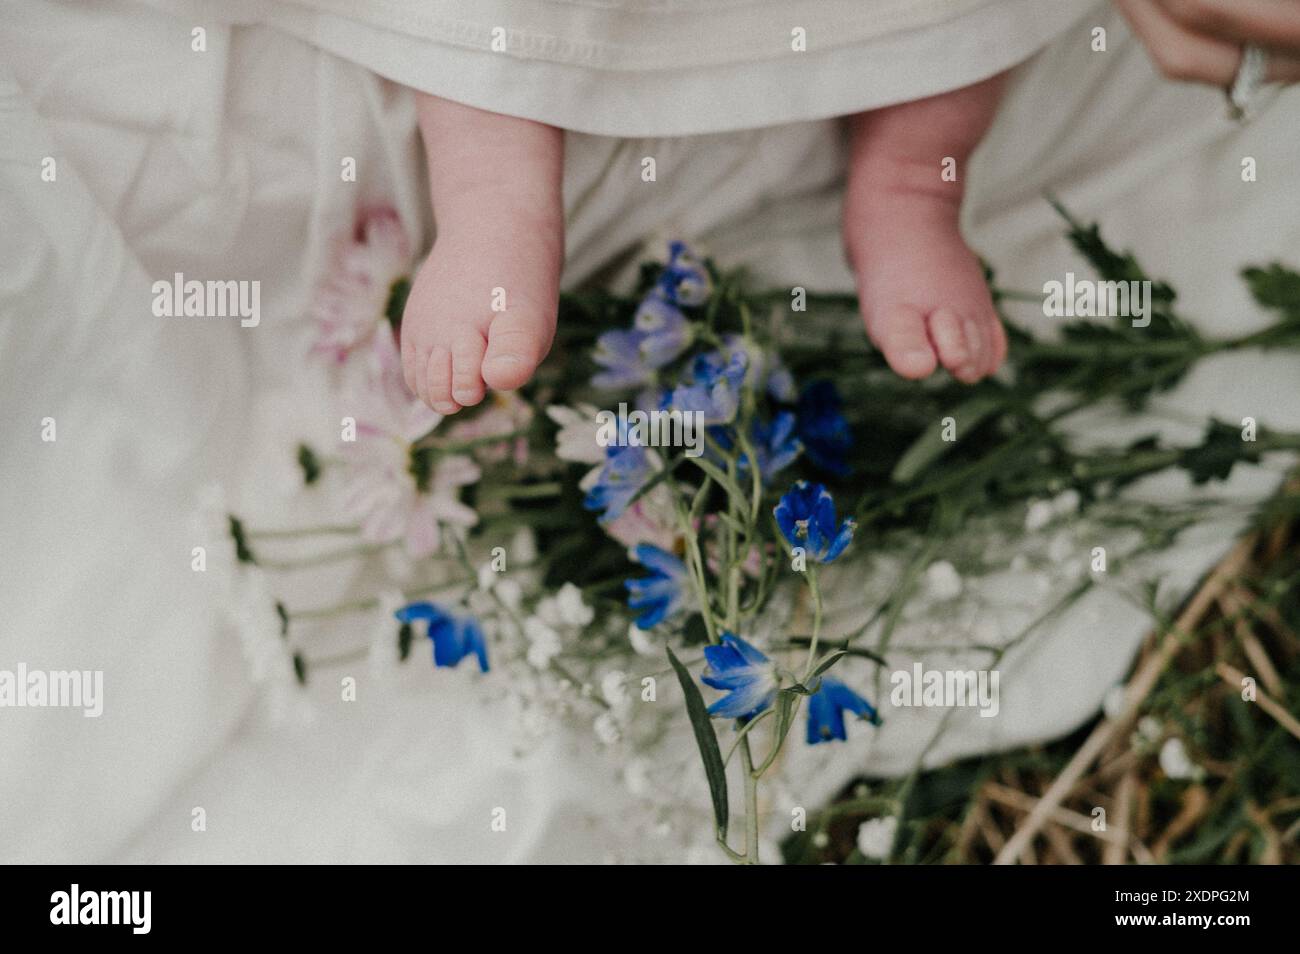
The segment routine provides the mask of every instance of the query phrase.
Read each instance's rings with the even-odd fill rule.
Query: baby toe
[[[993,358],[989,373],[997,371],[1006,360],[1009,348],[1007,334],[1000,320],[994,317],[991,322],[990,329],[993,345]]]
[[[446,346],[435,345],[429,355],[425,378],[427,383],[425,401],[435,411],[442,414],[453,414],[461,408],[452,398],[452,354]]]
[[[482,366],[482,377],[487,385],[498,390],[512,390],[526,383],[548,350],[554,333],[554,316],[539,312],[517,311],[498,314],[491,323],[485,357]]]
[[[410,392],[424,399],[425,371],[424,357],[413,341],[404,336],[399,343],[403,381]]]
[[[884,355],[891,368],[902,377],[913,379],[923,378],[933,373],[937,365],[935,351],[930,342],[923,313],[919,309],[905,305],[875,309],[867,320],[869,334]]]
[[[955,312],[947,308],[939,308],[931,315],[929,321],[930,336],[938,353],[940,362],[955,378],[966,383],[971,383],[978,378],[978,372],[974,363],[976,355],[973,344],[967,340],[961,319]]]
[[[485,384],[482,377],[482,366],[486,343],[482,335],[476,331],[471,331],[453,345],[452,352],[451,393],[453,399],[462,406],[470,406],[478,404],[483,398],[485,390]]]
[[[963,331],[973,354],[971,366],[975,379],[981,378],[990,372],[993,359],[994,350],[989,331],[985,325],[969,318],[965,318],[962,322]]]

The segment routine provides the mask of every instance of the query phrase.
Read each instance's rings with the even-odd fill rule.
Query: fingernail
[[[453,397],[462,405],[469,405],[475,403],[478,398],[478,392],[470,389],[453,390]]]
[[[436,412],[445,415],[453,414],[460,408],[456,405],[451,403],[441,402],[437,402],[432,405],[432,409]]]

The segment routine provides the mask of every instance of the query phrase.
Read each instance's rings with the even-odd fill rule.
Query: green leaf
[[[686,458],[682,456],[672,459],[667,466],[657,471],[653,477],[639,488],[626,505],[625,509],[630,508],[663,482],[668,479]]]
[[[1109,281],[1152,281],[1152,302],[1167,306],[1176,299],[1175,291],[1165,282],[1151,279],[1131,252],[1119,253],[1111,249],[1101,236],[1099,227],[1096,223],[1086,226],[1076,219],[1058,202],[1052,199],[1052,205],[1069,225],[1068,238],[1077,251],[1088,261],[1102,278]]]
[[[727,492],[729,496],[735,499],[743,505],[748,505],[749,497],[748,492],[741,487],[716,465],[701,456],[696,458],[687,458],[697,467],[703,471]]]
[[[297,455],[297,461],[303,473],[304,483],[310,486],[318,480],[321,474],[321,468],[318,460],[311,447],[304,443],[299,445]]]
[[[712,799],[716,828],[721,837],[726,838],[729,818],[729,807],[724,763],[710,717],[700,692],[689,672],[669,647],[667,654],[685,697],[687,710],[701,756]]]
[[[772,753],[778,752],[784,743],[785,739],[794,720],[795,710],[799,694],[789,688],[779,692],[776,702],[776,725]]]
[[[1194,483],[1199,485],[1215,479],[1226,480],[1235,464],[1241,461],[1257,462],[1261,454],[1257,445],[1243,440],[1240,428],[1215,420],[1211,420],[1202,445],[1185,449],[1180,456],[1178,465],[1188,471]]]
[[[700,646],[708,644],[709,638],[707,625],[702,615],[697,612],[688,616],[683,626],[682,637],[685,646]]]
[[[1300,316],[1300,274],[1278,263],[1273,263],[1265,268],[1252,267],[1244,269],[1242,275],[1249,287],[1252,295],[1261,306],[1282,311],[1289,316]]]
[[[230,537],[234,543],[237,560],[241,563],[256,563],[255,556],[248,545],[243,523],[233,515],[228,515],[228,528]]]
[[[844,650],[837,650],[828,654],[820,660],[810,676],[809,681],[816,678],[828,670],[842,658],[849,654]]]
[[[389,296],[385,306],[385,315],[391,327],[396,331],[400,325],[407,299],[411,289],[411,283],[408,278],[403,277],[396,280],[390,288]]]
[[[985,395],[971,398],[943,417],[952,417],[956,421],[957,441],[943,441],[943,418],[932,423],[899,459],[891,474],[891,480],[895,483],[907,483],[953,448],[982,421],[1003,405],[999,397]]]

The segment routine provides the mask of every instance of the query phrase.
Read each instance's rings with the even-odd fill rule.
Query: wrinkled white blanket
[[[6,4],[0,41],[0,494],[0,665],[105,670],[105,711],[97,720],[69,710],[0,710],[0,859],[7,861],[175,860],[598,860],[608,856],[656,858],[656,844],[630,840],[629,799],[589,736],[554,738],[547,751],[517,758],[465,673],[409,668],[345,708],[332,684],[311,688],[312,722],[271,727],[254,704],[235,636],[220,620],[217,577],[190,572],[192,546],[208,544],[191,520],[206,485],[224,485],[234,508],[296,520],[265,463],[281,451],[287,409],[335,422],[323,382],[306,369],[304,308],[333,236],[363,200],[387,199],[428,238],[410,96],[370,72],[272,27],[207,25],[207,52],[190,50],[191,21],[118,0],[92,5]],[[1260,323],[1234,271],[1300,249],[1300,218],[1295,213],[1297,93],[1286,93],[1244,131],[1224,120],[1216,93],[1162,82],[1116,16],[1102,8],[1093,17],[1109,29],[1109,53],[1091,53],[1085,33],[1068,33],[1021,70],[970,175],[969,235],[1008,286],[1031,289],[1077,266],[1041,193],[1049,189],[1179,287],[1187,312],[1211,335]],[[831,122],[667,141],[570,135],[566,176],[570,284],[650,241],[684,235],[728,263],[749,263],[770,280],[849,289],[837,240],[839,151]],[[1003,717],[955,726],[930,761],[1056,736],[1088,718],[1128,664],[1147,623],[1121,600],[1103,600],[1063,619],[1004,683]],[[1232,355],[1210,361],[1162,404],[1175,412],[1132,429],[1196,433],[1179,418],[1256,416],[1263,425],[1300,428],[1300,362],[1285,356]],[[262,280],[261,325],[171,323],[152,317],[150,283],[176,273]],[[808,774],[807,805],[858,771],[905,771],[930,733],[921,714],[857,738],[854,751]],[[1232,527],[1213,526],[1175,560],[1178,578],[1188,584],[1227,548]],[[1231,487],[1251,500],[1275,485],[1276,468],[1242,468]],[[1102,440],[1131,426],[1100,413],[1087,433]],[[659,183],[639,182],[639,157],[658,156]],[[509,804],[509,831],[490,832],[490,811]],[[339,181],[342,156],[357,159],[360,182]],[[1241,157],[1258,159],[1259,182],[1241,182]],[[57,441],[41,441],[43,419],[56,419]],[[206,811],[206,832],[191,830],[196,807]],[[56,181],[41,180],[45,159],[56,160]],[[1051,332],[1031,310],[1025,326]]]

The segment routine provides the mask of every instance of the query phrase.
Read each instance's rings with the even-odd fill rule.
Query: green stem
[[[698,600],[710,643],[717,644],[719,639],[705,580],[703,562],[698,541],[698,536],[693,529],[690,515],[682,501],[682,496],[679,488],[674,488],[674,500],[680,527],[687,546],[688,567],[691,572],[692,583]],[[697,494],[697,502],[705,492],[708,485],[708,477]]]
[[[746,843],[745,864],[759,864],[759,837],[757,803],[758,776],[754,770],[748,736],[741,741],[742,768],[745,782],[746,826]]]
[[[815,564],[810,563],[806,568],[805,572],[813,605],[813,622],[804,673],[801,681],[805,686],[811,677],[816,664],[818,644],[821,630],[823,611],[822,597],[820,592]]]
[[[528,428],[524,428],[493,435],[486,435],[461,441],[451,440],[441,440],[434,437],[433,432],[418,440],[413,446],[417,449],[432,449],[442,453],[462,453],[483,447],[495,445],[528,436],[530,432]]]
[[[245,536],[251,540],[292,539],[320,535],[352,534],[359,533],[360,527],[353,525],[343,525],[327,526],[279,529],[271,530],[251,530],[245,531]]]
[[[773,714],[774,710],[769,708],[750,720],[738,730],[737,735],[723,760],[724,767],[730,764],[732,758],[742,743],[748,736],[749,732],[766,717]]]
[[[322,566],[348,559],[372,556],[382,552],[394,544],[373,544],[344,548],[305,558],[277,560],[258,558],[257,564],[266,569],[282,571],[289,571]]]

